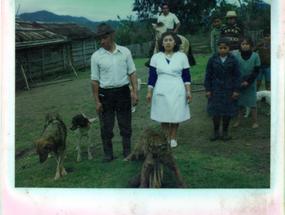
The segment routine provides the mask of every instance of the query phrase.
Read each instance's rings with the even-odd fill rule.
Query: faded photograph
[[[96,1],[52,0],[40,2],[35,0],[15,0],[15,187],[50,188],[170,188],[184,189],[203,188],[270,188],[270,166],[271,76],[271,2],[267,0],[194,0],[160,1],[152,0]]]

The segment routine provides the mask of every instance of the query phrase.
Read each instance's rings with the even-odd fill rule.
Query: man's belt
[[[127,88],[128,89],[129,89],[129,85],[127,84],[120,87],[110,88],[103,88],[99,87],[99,91],[102,92],[115,92],[120,91]]]

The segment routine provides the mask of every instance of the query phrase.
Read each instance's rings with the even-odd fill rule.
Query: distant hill
[[[96,26],[101,22],[94,22],[84,17],[77,17],[66,15],[58,15],[54,13],[45,10],[41,10],[43,11],[39,11],[30,13],[23,13],[18,16],[19,19],[26,21],[33,21],[52,22],[65,22],[74,23],[90,28],[91,30],[95,30],[96,28]],[[104,21],[107,23],[111,25],[112,27],[117,28],[119,24],[119,21],[107,20],[109,21]]]

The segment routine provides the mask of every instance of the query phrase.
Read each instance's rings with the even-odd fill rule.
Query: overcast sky
[[[132,12],[132,8],[134,0],[15,0],[15,9],[16,11],[20,5],[19,14],[27,12],[33,12],[41,10],[47,10],[56,14],[61,15],[82,16],[87,18],[93,21],[99,21],[111,19],[113,20],[117,19],[117,14],[122,18],[127,18],[125,17],[136,14]]]
[[[19,9],[19,14],[27,12],[33,12],[41,10],[47,10],[56,14],[61,15],[82,16],[87,18],[93,21],[101,21],[110,19],[112,20],[116,20],[118,15],[123,19],[131,15],[135,16],[135,12],[132,12],[132,8],[134,0],[15,0],[15,10]],[[265,2],[271,2],[271,0],[265,0]],[[238,0],[228,0],[233,2]]]

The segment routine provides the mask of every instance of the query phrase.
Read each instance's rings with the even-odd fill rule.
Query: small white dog
[[[93,157],[90,148],[91,150],[92,145],[90,135],[90,124],[96,120],[96,118],[89,119],[82,113],[77,115],[72,118],[72,125],[70,129],[73,130],[78,130],[78,141],[76,145],[77,153],[77,162],[80,162],[81,160],[81,149],[80,145],[83,144],[87,144],[88,155],[88,159],[90,160],[94,158]]]
[[[259,91],[256,93],[257,101],[257,102],[260,101],[264,100],[267,104],[271,106],[271,91],[265,90],[263,91]],[[246,107],[246,110],[244,116],[246,119],[250,114],[250,108],[248,107]]]
[[[257,101],[262,101],[260,100],[265,99],[265,102],[269,105],[271,105],[271,91],[265,90],[263,91],[258,91],[257,94]]]

